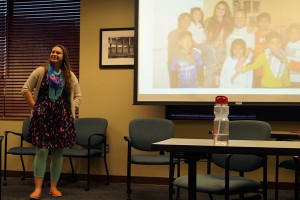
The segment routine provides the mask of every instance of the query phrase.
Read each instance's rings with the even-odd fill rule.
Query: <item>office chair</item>
[[[77,138],[76,146],[80,148],[73,148],[67,149],[66,147],[63,151],[63,156],[69,158],[70,164],[71,166],[73,179],[76,180],[74,167],[73,165],[72,158],[86,158],[88,162],[87,165],[87,182],[84,188],[87,192],[90,188],[90,172],[91,158],[96,157],[102,157],[103,155],[106,173],[106,184],[109,184],[109,173],[106,158],[106,149],[105,151],[106,143],[106,132],[108,124],[107,120],[103,118],[80,118],[75,120],[74,122]]]
[[[12,131],[5,131],[5,143],[4,162],[4,178],[3,185],[6,186],[7,184],[7,179],[6,181],[7,175],[7,156],[8,154],[15,155],[19,155],[21,160],[22,168],[22,173],[21,180],[25,180],[26,178],[25,167],[24,163],[23,156],[27,155],[34,156],[36,152],[36,147],[32,146],[25,146],[23,145],[27,142],[25,140],[27,137],[30,121],[30,117],[24,119],[22,126],[22,132],[20,133]],[[9,148],[8,146],[10,135],[14,135],[19,137],[20,142],[20,146],[11,147]],[[15,140],[14,136],[11,138]]]
[[[155,154],[147,155],[143,154],[142,151],[152,152],[151,148],[151,144],[153,143],[171,138],[174,136],[174,123],[171,121],[166,119],[152,118],[133,119],[129,124],[129,136],[124,136],[125,142],[126,140],[128,144],[127,161],[127,190],[126,190],[128,197],[127,199],[130,200],[131,198],[130,196],[132,192],[131,187],[131,164],[144,165],[165,165],[169,166],[171,164],[177,163],[177,172],[179,176],[180,170],[179,159],[170,160],[170,155],[164,155],[164,152],[159,152],[159,154]],[[140,153],[132,154],[132,149],[136,149],[142,152]],[[173,181],[174,174],[169,174],[170,181]]]
[[[238,194],[242,200],[245,193],[259,193],[260,182],[254,179],[245,177],[244,174],[247,172],[253,171],[263,167],[263,196],[265,200],[267,199],[267,190],[266,186],[267,182],[267,163],[266,156],[247,155],[229,154],[211,154],[208,164],[208,174],[197,174],[197,183],[196,188],[197,192],[208,193],[211,200],[213,198],[213,194],[220,195],[224,195],[225,199],[229,199],[229,195]],[[269,140],[271,135],[271,128],[269,124],[261,121],[245,120],[239,121],[230,121],[229,126],[230,140]],[[188,189],[188,176],[182,176],[174,180],[174,185],[180,188]],[[225,170],[225,174],[215,174],[211,173],[210,166],[211,162]],[[239,173],[239,176],[230,176],[230,171],[235,171]],[[257,195],[252,198],[260,198],[260,195]]]
[[[279,172],[279,168],[285,168],[283,169],[293,170],[295,174],[294,177],[294,199],[299,199],[299,171],[300,167],[299,156],[293,156],[293,159],[284,160],[279,163],[280,164],[276,163],[275,178],[275,199],[277,200],[278,198],[278,190]],[[277,158],[278,160],[278,157]]]

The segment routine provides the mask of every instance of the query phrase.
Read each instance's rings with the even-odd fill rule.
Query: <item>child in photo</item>
[[[257,30],[255,33],[255,47],[253,53],[254,58],[258,57],[260,54],[264,52],[267,47],[266,38],[266,36],[270,31],[271,17],[269,13],[265,12],[263,12],[256,17],[257,21],[256,23],[257,29]],[[262,75],[262,68],[258,68],[260,69],[255,70],[254,74],[253,87],[257,88],[260,87],[260,82]]]
[[[222,68],[222,70],[220,76],[220,88],[252,88],[253,73],[251,70],[240,75],[233,81],[231,81],[231,77],[235,74],[235,68],[237,64],[240,60],[245,60],[243,64],[247,64],[251,61],[247,57],[245,61],[246,53],[246,49],[247,49],[245,41],[241,39],[237,39],[232,42],[232,44],[230,50],[230,54],[226,59]]]
[[[170,88],[174,88],[177,87],[177,74],[172,72],[171,67],[171,63],[174,56],[177,55],[180,50],[180,48],[178,42],[179,37],[182,32],[187,31],[188,27],[189,27],[191,22],[191,18],[189,13],[184,12],[179,15],[177,20],[178,20],[177,28],[176,29],[171,31],[168,35],[168,68],[169,76]]]
[[[243,39],[246,44],[246,51],[245,53],[246,57],[252,58],[252,50],[254,49],[255,39],[254,33],[249,30],[246,21],[247,23],[247,13],[244,11],[246,10],[237,10],[234,15],[234,28],[230,35],[228,37],[226,41],[226,47],[227,45],[226,53],[227,57],[229,56],[231,52],[230,50],[232,42],[236,39]]]
[[[280,34],[276,32],[271,32],[266,36],[266,40],[268,48],[261,54],[257,57],[253,63],[243,67],[241,66],[237,67],[237,72],[233,75],[232,80],[233,81],[241,74],[254,69],[262,68],[263,72],[263,75],[261,79],[261,87],[266,88],[275,88],[290,87],[291,83],[290,82],[288,66],[288,61],[284,50],[283,49],[283,43],[282,38]]]
[[[286,48],[286,52],[289,63],[290,77],[292,87],[296,88],[300,88],[300,24],[293,24],[289,26],[287,35],[288,39],[288,42]]]
[[[256,23],[257,29],[257,30],[255,33],[255,48],[253,52],[255,58],[256,57],[260,55],[260,54],[264,52],[264,51],[267,47],[266,39],[266,35],[271,32],[270,31],[271,17],[269,13],[263,12],[256,17],[257,21]]]
[[[201,59],[200,54],[199,52],[193,49],[193,44],[192,35],[189,31],[185,31],[180,34],[179,39],[179,44],[180,50],[177,55],[174,56],[171,63],[170,69],[172,72],[177,74],[177,82],[176,84],[177,88],[195,88],[202,87],[203,85],[203,63]]]
[[[203,20],[204,16],[201,8],[199,7],[194,7],[193,9],[192,7],[190,12],[191,18],[191,23],[188,29],[192,34],[192,36],[195,46],[196,47],[200,49],[200,45],[203,44],[206,39],[206,37],[203,26]]]

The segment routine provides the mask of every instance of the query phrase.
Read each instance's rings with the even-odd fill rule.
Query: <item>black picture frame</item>
[[[135,49],[134,40],[134,30],[133,26],[128,28],[104,28],[100,29],[100,38],[99,69],[133,69],[134,65],[134,47]]]

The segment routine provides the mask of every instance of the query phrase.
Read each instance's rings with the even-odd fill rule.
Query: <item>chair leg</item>
[[[295,195],[294,199],[297,200],[299,200],[299,158],[298,156],[294,156],[293,158],[295,162]]]
[[[231,155],[228,155],[226,159],[225,166],[226,166],[225,169],[225,200],[229,200],[229,162]]]
[[[106,151],[104,154],[104,161],[106,173],[106,183],[104,184],[109,185],[110,181],[109,180],[109,173],[107,164],[106,155]]]
[[[72,182],[76,182],[76,177],[74,168],[73,164],[72,159],[73,158],[69,157],[70,164],[72,172],[72,176],[71,180]]]
[[[267,158],[269,157],[265,156],[264,158],[263,169],[263,199],[266,200],[267,200],[267,184],[268,180],[267,179],[268,170],[267,163]]]
[[[21,180],[25,180],[26,179],[25,168],[23,157],[21,154],[20,157],[22,165],[23,172],[22,173]]]
[[[131,148],[129,144],[128,143],[128,148],[127,163],[127,191],[126,189],[127,195],[127,200],[131,200],[131,197],[130,196],[132,192],[131,187]]]
[[[177,160],[177,177],[180,177],[180,153],[178,153]],[[180,188],[178,187],[177,186],[176,193],[177,191],[176,196],[176,200],[179,200],[180,198]]]
[[[84,189],[86,190],[84,191],[88,191],[90,187],[90,159],[91,161],[90,156],[88,156],[88,160],[87,173],[87,181],[86,185]]]
[[[174,153],[171,152],[170,154],[169,173],[169,200],[172,200],[173,198],[173,187],[174,177],[174,173],[175,169],[174,171],[175,166],[174,159]],[[176,198],[177,200],[177,197]]]
[[[280,156],[276,155],[275,170],[275,200],[278,200],[278,196],[279,182],[279,176],[278,178],[279,174],[279,157]]]
[[[7,178],[6,180],[7,176],[7,152],[5,147],[4,161],[4,173],[3,182],[3,186],[7,186]]]
[[[131,200],[131,197],[130,196],[132,192],[131,187],[131,168],[130,170],[131,166],[130,165],[128,170],[127,168],[127,190],[126,190],[128,198],[127,196],[127,200]]]

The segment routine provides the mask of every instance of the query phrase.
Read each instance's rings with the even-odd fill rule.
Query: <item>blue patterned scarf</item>
[[[64,83],[64,79],[61,73],[61,68],[57,73],[54,69],[54,66],[49,64],[48,70],[49,88],[49,97],[52,102],[55,102],[60,96],[61,95],[65,84]]]

